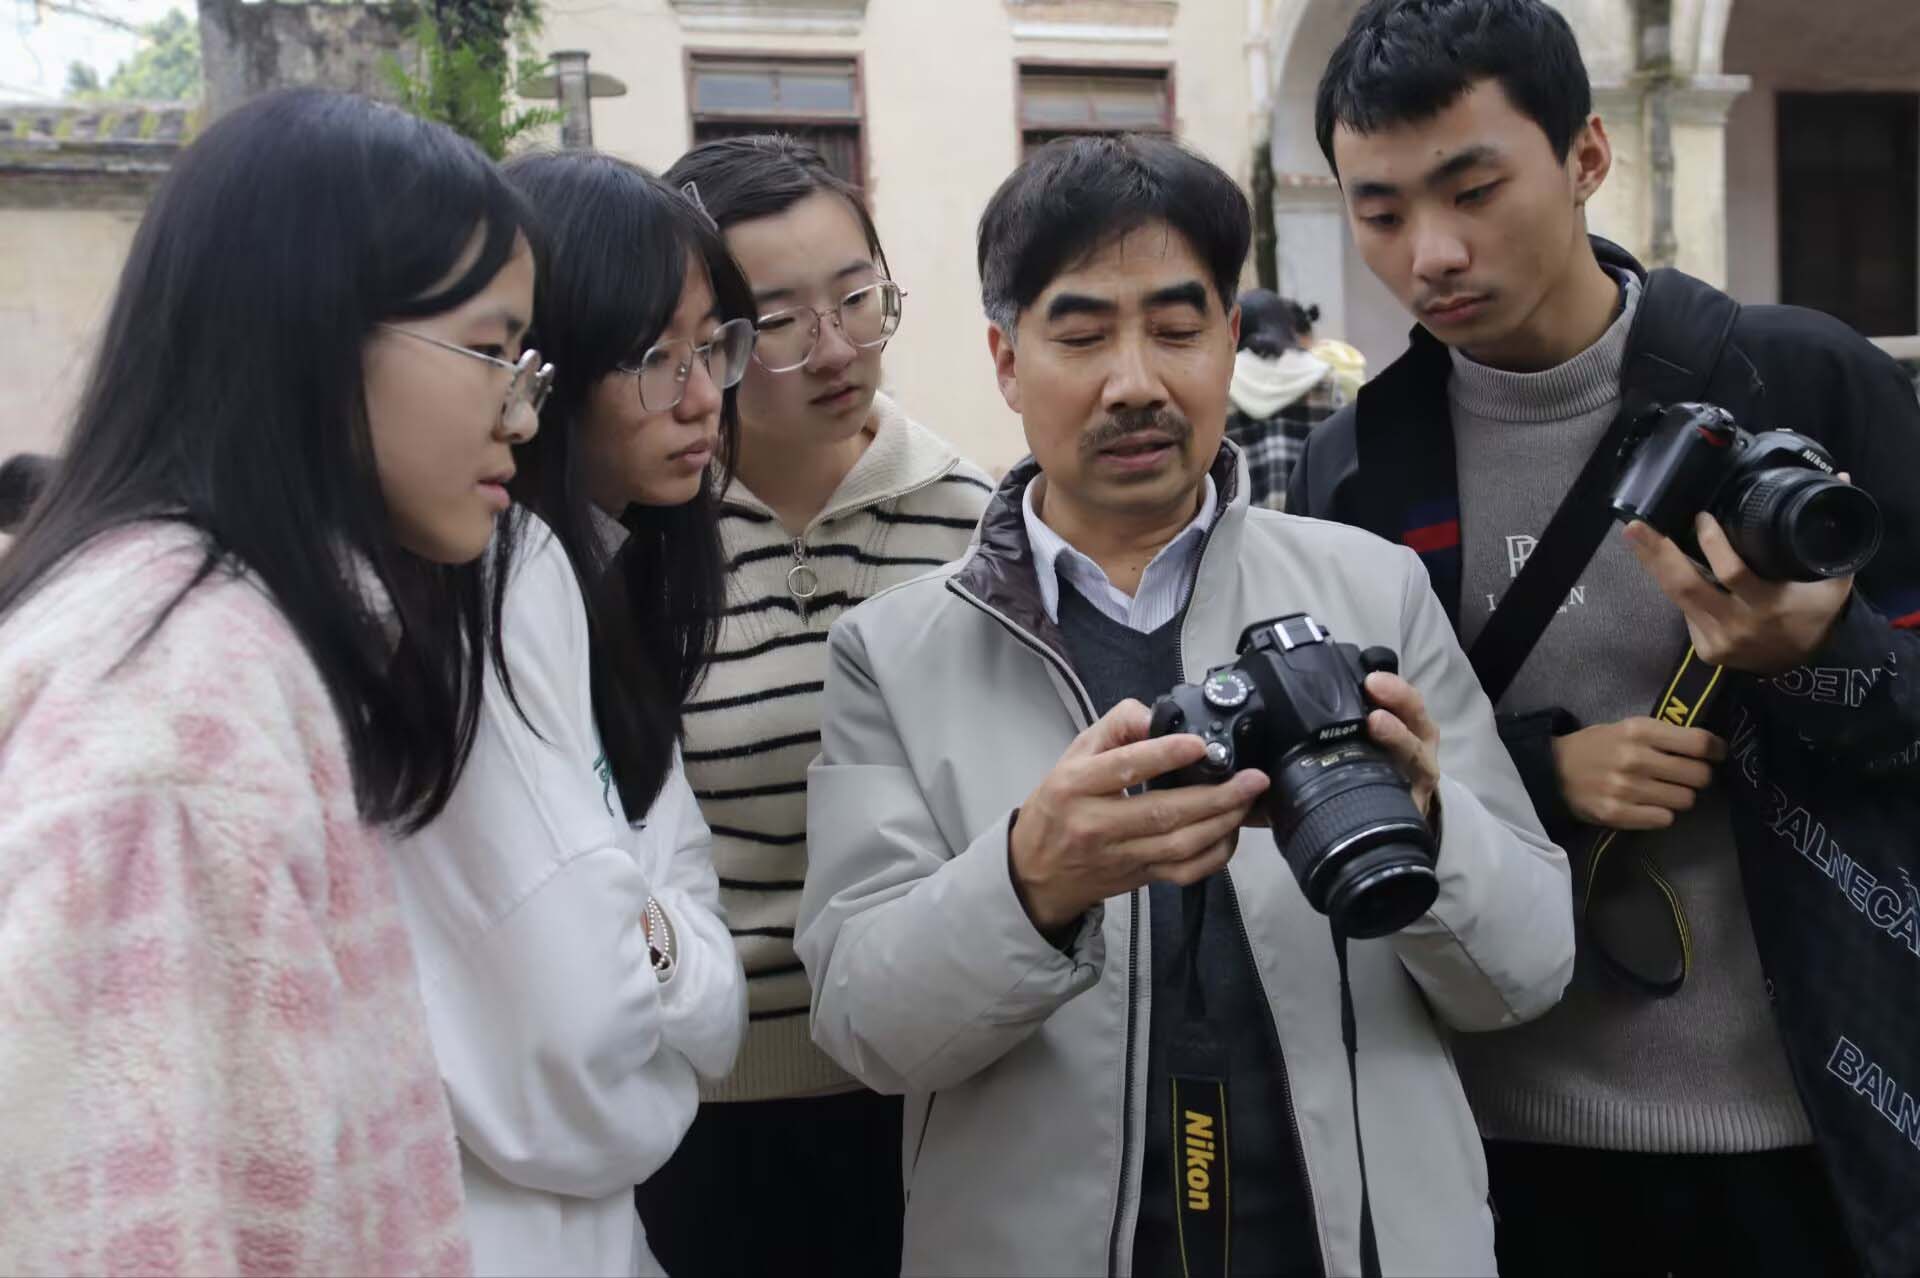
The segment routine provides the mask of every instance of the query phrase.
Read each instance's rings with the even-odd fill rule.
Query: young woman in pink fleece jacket
[[[506,501],[512,442],[530,436],[550,372],[520,347],[535,288],[524,206],[477,149],[448,131],[354,97],[299,90],[254,101],[211,126],[175,165],[136,236],[64,457],[0,564],[0,1272],[410,1274],[468,1271],[456,1146],[379,827],[417,828],[444,806],[474,736],[493,612],[478,563]]]

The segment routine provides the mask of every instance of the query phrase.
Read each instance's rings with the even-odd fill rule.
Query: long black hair
[[[627,539],[614,556],[596,530],[578,436],[593,387],[619,367],[635,365],[668,326],[679,304],[690,260],[705,268],[722,322],[755,316],[751,290],[712,224],[687,197],[637,166],[601,153],[571,151],[525,155],[509,162],[504,171],[540,216],[548,250],[530,339],[559,370],[537,437],[516,450],[515,498],[548,524],[569,556],[587,601],[593,705],[601,741],[628,814],[637,819],[659,794],[682,730],[682,706],[696,687],[718,638],[725,594],[725,565],[717,527],[712,475],[704,476],[695,499],[676,507],[631,504],[620,517]],[[721,459],[734,457],[738,432],[736,392],[723,395]]]
[[[524,205],[478,148],[446,129],[351,95],[300,88],[266,95],[221,118],[185,151],[159,189],[134,239],[64,454],[0,565],[0,619],[12,612],[74,552],[103,532],[141,520],[176,519],[200,531],[208,548],[201,569],[146,632],[150,638],[185,595],[216,573],[251,573],[268,587],[326,684],[346,738],[361,818],[416,830],[443,807],[475,737],[486,653],[497,654],[497,593],[490,599],[482,565],[431,565],[398,547],[374,466],[363,380],[363,346],[378,322],[444,313],[482,291],[517,250],[530,224]],[[393,613],[383,621],[359,584],[364,571],[377,577]],[[438,287],[479,236],[482,251],[451,286]]]

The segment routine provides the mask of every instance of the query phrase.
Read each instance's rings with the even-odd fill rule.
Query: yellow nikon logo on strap
[[[1661,717],[1667,721],[1677,726],[1687,726],[1690,707],[1677,697],[1670,697],[1663,708]]]
[[[1189,1109],[1184,1111],[1185,1123],[1184,1146],[1185,1183],[1187,1191],[1187,1209],[1204,1213],[1211,1208],[1212,1165],[1216,1157],[1215,1146],[1214,1119],[1211,1115]]]

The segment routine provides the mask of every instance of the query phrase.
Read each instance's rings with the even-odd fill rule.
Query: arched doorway
[[[1319,334],[1348,341],[1366,353],[1370,369],[1379,369],[1403,352],[1411,319],[1357,257],[1346,226],[1341,196],[1313,133],[1314,96],[1328,57],[1365,0],[1277,0],[1271,26],[1271,66],[1275,68],[1272,126],[1277,261],[1280,293],[1322,308]]]

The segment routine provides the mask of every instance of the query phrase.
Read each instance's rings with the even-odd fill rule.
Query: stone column
[[[1734,101],[1750,87],[1749,77],[1742,75],[1698,75],[1673,86],[1668,98],[1674,155],[1673,222],[1676,244],[1675,267],[1723,289],[1727,284],[1726,173],[1725,131],[1728,111]]]
[[[1344,338],[1349,330],[1345,277],[1347,234],[1341,193],[1331,178],[1294,174],[1277,174],[1273,198],[1279,294],[1319,305],[1322,316],[1316,330]]]
[[[1594,111],[1600,116],[1613,150],[1613,166],[1609,176],[1588,207],[1588,230],[1616,242],[1642,260],[1649,250],[1649,175],[1643,89],[1638,83],[1594,83],[1593,88]]]

